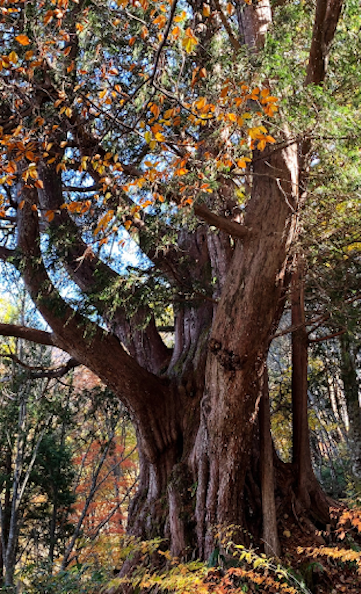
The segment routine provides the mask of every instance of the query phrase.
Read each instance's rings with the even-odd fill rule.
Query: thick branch
[[[194,210],[196,216],[200,218],[210,225],[214,226],[220,230],[235,238],[239,239],[244,240],[250,235],[250,229],[240,224],[233,221],[229,220],[224,217],[217,215],[209,210],[208,207],[203,204],[199,205],[195,205]]]
[[[306,84],[319,84],[324,81],[326,74],[329,51],[335,34],[337,25],[341,12],[343,0],[318,0],[317,2],[315,18],[311,45],[308,65],[306,77]]]
[[[214,3],[218,12],[223,25],[228,35],[230,41],[232,45],[235,50],[239,50],[241,47],[241,45],[237,38],[236,38],[234,34],[227,18],[223,11],[221,6],[219,0],[214,0]]]
[[[55,337],[52,333],[32,328],[12,324],[0,323],[0,335],[4,336],[20,338],[25,340],[39,344],[50,346],[58,346]]]
[[[2,246],[0,246],[0,259],[4,261],[4,262],[9,261],[9,260],[13,255],[14,257],[14,251]]]
[[[52,168],[43,168],[41,173],[44,186],[44,190],[39,191],[39,198],[42,208],[55,211],[55,217],[50,225],[55,237],[55,245],[58,255],[62,260],[68,272],[74,281],[89,297],[94,305],[117,336],[141,365],[150,371],[157,372],[169,357],[169,353],[158,332],[151,312],[145,304],[130,321],[121,305],[114,310],[113,304],[107,300],[101,299],[100,295],[112,286],[116,286],[119,280],[119,275],[97,257],[81,238],[79,229],[68,213],[60,208],[63,201],[62,192],[61,176]],[[60,227],[67,229],[67,233],[72,239],[70,244],[63,248],[61,236],[57,245],[57,231]],[[149,320],[146,325],[143,320]]]
[[[74,358],[97,374],[121,399],[137,418],[143,420],[144,433],[143,437],[150,440],[154,447],[149,453],[151,457],[157,456],[156,450],[165,448],[159,429],[154,426],[149,418],[152,407],[161,408],[165,405],[164,385],[153,375],[138,365],[132,357],[128,355],[116,337],[107,333],[94,323],[89,321],[66,304],[50,280],[44,266],[40,249],[38,215],[30,208],[37,198],[32,189],[24,189],[21,198],[25,199],[22,210],[18,209],[18,248],[22,256],[21,266],[25,284],[39,311],[53,330],[57,338],[57,344]]]

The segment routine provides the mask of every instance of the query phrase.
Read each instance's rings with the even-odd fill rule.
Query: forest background
[[[360,362],[359,302],[360,298],[360,17],[358,3],[338,0],[253,2],[105,2],[54,0],[35,2],[1,1],[0,83],[1,166],[0,251],[5,291],[3,299],[1,409],[1,559],[4,589],[96,591],[101,587],[181,590],[328,591],[359,587],[358,504],[361,477]],[[344,570],[338,585],[329,580],[341,563]],[[120,544],[126,522],[131,542]],[[109,584],[109,567],[119,575]],[[207,573],[205,563],[222,569]],[[264,553],[284,562],[268,561]]]

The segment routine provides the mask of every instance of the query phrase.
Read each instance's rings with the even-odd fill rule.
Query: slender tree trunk
[[[267,555],[279,557],[281,552],[280,544],[278,536],[277,523],[277,516],[275,500],[274,462],[273,461],[274,451],[271,434],[270,417],[269,387],[268,382],[268,372],[266,367],[264,373],[262,395],[260,402],[259,420],[260,432],[260,449],[261,471],[262,512],[263,518],[263,532],[264,550]]]
[[[308,419],[308,382],[307,378],[308,368],[308,337],[305,322],[304,295],[304,262],[302,256],[297,256],[295,268],[292,279],[291,300],[292,324],[296,329],[292,334],[292,401],[293,423],[293,464],[295,469],[296,489],[296,495],[295,510],[297,514],[305,514],[309,512],[315,521],[326,523],[330,522],[329,509],[330,503],[321,489],[313,472],[311,454]]]
[[[53,498],[53,505],[51,519],[50,523],[49,538],[49,558],[51,565],[51,570],[52,572],[52,567],[54,560],[54,552],[56,541],[56,525],[58,510],[58,500],[57,502],[58,491],[56,487],[54,487]]]
[[[302,256],[298,257],[292,280],[291,308],[292,314],[292,324],[296,329],[292,334],[292,398],[293,420],[293,461],[297,474],[297,483],[298,497],[308,509],[310,505],[309,492],[309,476],[312,471],[312,465],[309,441],[308,414],[308,397],[307,393],[308,385],[307,379],[308,363],[308,337],[305,322],[304,299],[304,276],[303,272],[304,266]]]
[[[357,376],[355,355],[353,349],[354,345],[351,337],[347,332],[340,337],[341,367],[341,377],[343,384],[346,401],[349,425],[348,434],[349,449],[352,463],[352,473],[358,485],[361,485],[361,412],[359,400],[359,381]]]

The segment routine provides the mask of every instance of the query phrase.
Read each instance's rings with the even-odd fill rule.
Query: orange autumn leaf
[[[55,215],[55,212],[52,210],[48,210],[47,212],[46,210],[45,216],[48,221],[49,222],[50,222],[54,219]]]
[[[30,43],[30,39],[25,35],[19,35],[15,37],[16,41],[20,44],[24,46],[31,44]]]

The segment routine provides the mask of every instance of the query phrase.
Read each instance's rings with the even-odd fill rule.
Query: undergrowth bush
[[[298,568],[282,566],[278,559],[271,559],[254,549],[234,544],[231,538],[233,527],[215,532],[218,542],[208,564],[196,560],[186,561],[173,557],[166,548],[166,541],[158,538],[150,541],[141,541],[132,537],[124,538],[120,549],[118,566],[101,567],[97,564],[76,564],[67,570],[51,574],[48,566],[27,567],[21,576],[22,585],[21,590],[24,594],[130,594],[220,594],[262,593],[291,594],[313,594],[313,573],[327,577],[327,568],[346,569],[352,577],[352,585],[361,583],[361,549],[358,543],[361,532],[361,508],[356,504],[343,510],[334,511],[335,530],[332,537],[334,541],[324,546],[313,547],[307,546],[294,548],[293,562]],[[125,560],[132,570],[124,577],[114,577]]]

